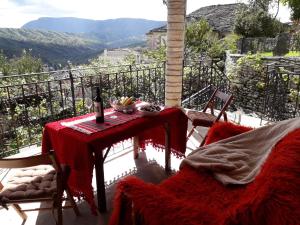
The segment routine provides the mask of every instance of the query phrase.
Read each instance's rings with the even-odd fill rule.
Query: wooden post
[[[107,208],[106,207],[106,197],[105,190],[104,171],[104,162],[103,153],[100,149],[99,151],[94,151],[95,157],[95,168],[96,176],[97,190],[97,194],[98,208],[100,212],[106,212]]]
[[[139,140],[138,136],[134,136],[133,139],[133,153],[134,159],[137,159],[138,158],[139,150]]]
[[[168,13],[167,36],[167,57],[165,89],[165,105],[170,106],[181,106],[182,87],[183,79],[183,71],[184,49],[185,26],[186,4],[186,0],[168,0]]]
[[[168,123],[166,123],[164,124],[165,132],[165,170],[166,172],[170,172],[171,170],[171,157],[170,153],[171,155],[170,138],[170,127]]]

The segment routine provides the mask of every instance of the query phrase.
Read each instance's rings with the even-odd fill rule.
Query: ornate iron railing
[[[0,76],[0,158],[16,153],[23,147],[40,144],[43,126],[48,122],[89,112],[93,95],[93,87],[100,85],[105,106],[109,107],[109,98],[124,96],[134,96],[143,100],[163,104],[165,96],[165,63],[160,63],[153,65],[133,65],[114,67],[89,67],[40,73],[23,75]],[[282,65],[268,66],[264,87],[265,93],[262,101],[263,105],[258,110],[262,116],[270,120],[279,120],[299,116],[299,98],[300,72]],[[230,83],[216,60],[193,62],[184,65],[183,72],[183,91],[182,106],[188,108],[201,109],[212,93],[213,87],[217,87],[226,92],[230,91]],[[234,102],[238,108],[240,106]]]
[[[224,73],[222,67],[221,69],[218,65],[219,60],[204,60],[196,63],[192,62],[187,65],[184,65],[184,74],[183,85],[182,106],[187,108],[199,110],[203,108],[204,105],[208,100],[215,88],[217,88],[227,93],[230,89],[230,82]]]
[[[262,113],[262,117],[263,117],[269,120],[282,120],[286,119],[300,116],[299,104],[300,98],[300,71],[295,68],[300,68],[300,65],[296,66],[292,66],[291,64],[272,64],[267,66],[267,70],[265,82],[265,93],[264,104]]]
[[[33,74],[5,76],[0,77],[0,136],[1,140],[0,147],[0,158],[17,152],[19,148],[40,143],[43,125],[47,122],[86,113],[91,110],[93,95],[93,87],[97,86],[101,86],[102,95],[106,107],[109,107],[109,100],[111,97],[128,96],[135,96],[147,101],[162,103],[164,100],[164,63],[157,65],[146,65],[126,66],[107,68],[99,68],[93,67],[78,69],[65,70]]]

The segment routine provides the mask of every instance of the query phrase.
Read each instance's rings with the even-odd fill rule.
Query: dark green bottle
[[[96,123],[103,123],[104,121],[104,114],[103,105],[103,101],[100,95],[100,88],[98,87],[96,87],[96,97],[94,99],[94,106],[96,119]]]

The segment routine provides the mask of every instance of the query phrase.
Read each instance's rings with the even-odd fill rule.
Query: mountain
[[[94,57],[101,53],[106,48],[115,48],[131,46],[141,46],[145,44],[146,40],[145,33],[152,29],[165,23],[162,21],[155,21],[143,19],[131,19],[125,18],[105,20],[95,20],[76,18],[65,17],[61,18],[55,18],[44,17],[31,21],[23,25],[21,29],[4,28],[0,28],[0,47],[8,57],[19,56],[23,49],[31,49],[32,55],[42,58],[43,62],[50,64],[66,64],[68,60],[74,63],[86,63],[89,59]]]
[[[88,59],[94,57],[100,53],[106,46],[99,41],[92,39],[69,33],[24,29],[0,28],[0,47],[8,57],[19,56],[23,49],[32,49],[32,53],[33,55],[41,58],[46,64],[66,64],[69,60],[75,63],[86,63]]]
[[[125,18],[102,20],[95,20],[76,18],[71,17],[55,18],[43,17],[36,20],[28,22],[22,26],[22,28],[43,30],[61,32],[65,32],[78,34],[91,39],[99,40],[106,43],[110,47],[120,47],[133,44],[137,42],[145,41],[145,33],[154,28],[162,25],[166,23],[163,21],[156,21],[143,19]]]

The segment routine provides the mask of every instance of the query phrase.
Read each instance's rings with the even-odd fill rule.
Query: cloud
[[[11,2],[17,5],[23,6],[28,5],[30,5],[35,1],[31,0],[11,0]]]
[[[0,9],[0,27],[20,27],[27,22],[42,17],[75,17],[99,20],[125,17],[132,18],[142,18],[156,20],[167,20],[167,7],[164,5],[162,0],[83,0],[78,1],[76,0],[1,0]],[[213,4],[225,4],[234,3],[248,0],[213,0],[215,1],[207,0],[187,0],[187,14],[201,7]],[[284,21],[287,21],[288,14],[286,10],[281,10],[280,16],[284,15]]]

